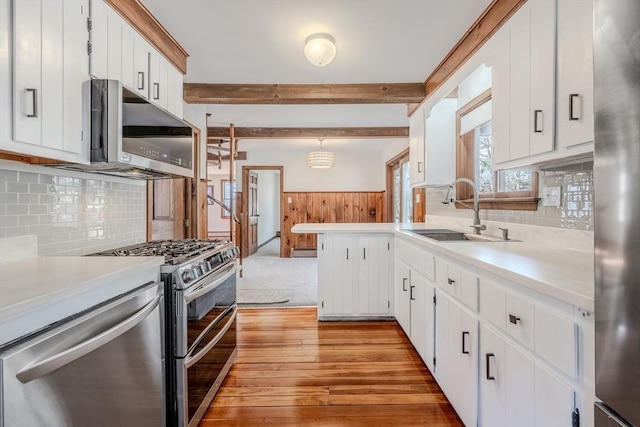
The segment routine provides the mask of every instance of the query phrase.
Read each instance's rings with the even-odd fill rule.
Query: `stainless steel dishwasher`
[[[157,283],[149,283],[71,318],[50,326],[43,331],[9,343],[0,354],[0,377],[2,384],[0,391],[0,426],[119,426],[165,426],[165,410],[163,356],[163,300],[162,287]]]

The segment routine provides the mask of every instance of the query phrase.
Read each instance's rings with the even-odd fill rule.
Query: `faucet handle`
[[[510,240],[509,235],[509,230],[508,228],[504,228],[498,227],[499,230],[502,230],[503,238],[505,240]]]

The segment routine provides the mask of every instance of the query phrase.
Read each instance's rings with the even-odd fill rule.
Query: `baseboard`
[[[279,237],[280,236],[276,235],[274,236],[265,242],[259,245],[258,248],[259,249],[264,246],[268,244],[275,239]]]
[[[291,248],[290,255],[292,258],[295,257],[317,257],[317,250],[315,249],[307,249],[301,248],[295,249],[297,248]]]

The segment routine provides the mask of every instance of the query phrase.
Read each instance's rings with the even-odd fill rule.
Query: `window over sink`
[[[488,89],[458,109],[456,115],[457,154],[456,159],[456,178],[468,178],[477,183],[481,208],[499,210],[536,210],[538,199],[538,172],[527,170],[510,170],[494,171],[494,165],[492,139],[491,89]],[[457,191],[457,199],[468,204],[473,200],[473,190],[468,186],[458,186]],[[456,204],[456,208],[466,208],[461,204]]]

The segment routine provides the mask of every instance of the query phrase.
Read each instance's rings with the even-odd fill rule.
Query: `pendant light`
[[[307,156],[307,164],[309,168],[326,169],[334,167],[335,160],[334,153],[329,151],[324,151],[322,147],[323,139],[319,139],[320,145],[320,151],[316,151],[310,152]]]

